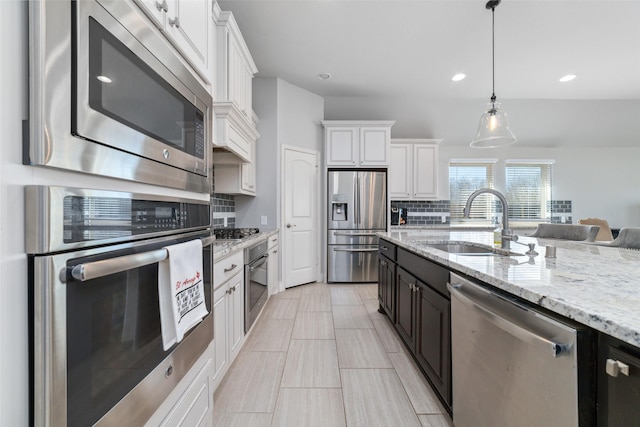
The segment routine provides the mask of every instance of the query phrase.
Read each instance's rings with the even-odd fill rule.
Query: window
[[[462,219],[464,207],[469,196],[476,190],[482,188],[494,188],[494,168],[496,160],[485,159],[481,160],[457,160],[453,159],[449,165],[450,197],[450,206],[451,220]],[[484,194],[474,200],[469,217],[479,219],[487,219],[496,214],[494,209],[493,196]]]
[[[505,165],[506,196],[509,206],[509,219],[541,222],[550,221],[551,213],[552,161],[536,161],[506,160]]]

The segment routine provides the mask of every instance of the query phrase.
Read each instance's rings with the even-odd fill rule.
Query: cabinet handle
[[[232,292],[232,288],[229,288],[225,293],[230,295]]]
[[[607,359],[606,364],[606,373],[613,377],[617,377],[619,373],[621,373],[626,376],[630,375],[629,374],[629,366],[624,363],[617,360]]]
[[[271,253],[276,254],[277,254],[277,252],[279,251],[275,250]]]
[[[176,28],[180,28],[180,22],[178,17],[173,18],[175,19],[168,18],[170,19],[168,21],[171,26],[175,26]]]
[[[161,3],[157,1],[156,2],[156,7],[160,13],[161,12],[163,11],[166,12],[168,11],[168,5],[167,0],[163,0],[163,2]]]
[[[226,273],[231,271],[235,269],[236,267],[237,269],[237,265],[236,264],[232,264],[231,267],[227,268],[224,269],[225,274]]]
[[[385,246],[381,246],[381,249],[385,251],[389,250],[387,249],[389,248]]]

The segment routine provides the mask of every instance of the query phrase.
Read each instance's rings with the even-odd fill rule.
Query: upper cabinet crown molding
[[[390,200],[431,200],[438,198],[438,147],[442,139],[395,139],[391,140],[391,151],[388,178],[389,196]]]
[[[326,167],[388,167],[390,157],[390,130],[395,121],[370,121],[326,120],[321,122],[325,128],[325,149]]]
[[[221,10],[217,2],[214,2],[212,17],[214,25],[215,47],[215,72],[212,80],[214,85],[213,94],[214,102],[213,107],[215,119],[214,124],[214,147],[223,148],[236,155],[243,161],[249,163],[253,162],[252,148],[259,136],[256,127],[257,119],[252,108],[252,81],[257,69],[235,19],[231,12]],[[216,163],[215,154],[212,162]]]

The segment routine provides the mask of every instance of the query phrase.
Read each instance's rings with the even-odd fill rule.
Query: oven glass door
[[[246,266],[245,281],[245,332],[248,332],[261,310],[267,298],[268,280],[268,254],[265,254],[263,257],[259,258]]]
[[[77,2],[78,13],[76,41],[77,45],[74,72],[76,102],[73,124],[73,134],[138,155],[202,174],[206,174],[205,157],[205,120],[207,108],[187,86],[162,63],[149,52],[145,46],[116,20],[93,2]]]
[[[167,357],[178,344],[164,352],[162,346],[158,294],[158,263],[141,267],[82,282],[76,280],[68,273],[66,288],[67,378],[67,426],[93,425]],[[180,242],[180,240],[168,240],[156,244],[81,258],[73,259],[67,263],[67,272],[76,265],[137,253],[142,253]],[[211,313],[211,254],[208,246],[203,252],[204,286],[207,309]]]

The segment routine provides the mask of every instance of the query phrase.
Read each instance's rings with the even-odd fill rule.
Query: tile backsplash
[[[407,200],[405,201],[391,201],[391,208],[403,208],[407,210],[407,225],[435,225],[442,224],[446,225],[450,224],[450,200],[425,201]],[[572,223],[572,200],[553,200],[551,203],[551,223]],[[496,205],[496,212],[502,211],[498,203]]]

